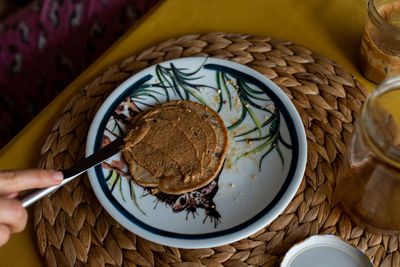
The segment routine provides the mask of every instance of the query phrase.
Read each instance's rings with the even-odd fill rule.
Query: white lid
[[[286,254],[281,264],[281,267],[301,267],[305,266],[328,267],[339,266],[344,267],[373,266],[364,253],[355,247],[332,235],[315,235],[293,246]]]

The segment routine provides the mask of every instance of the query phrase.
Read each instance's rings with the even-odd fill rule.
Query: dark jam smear
[[[163,203],[168,206],[176,213],[186,211],[186,220],[188,220],[190,215],[195,219],[197,214],[199,216],[198,209],[204,209],[206,215],[203,221],[204,224],[209,217],[211,223],[215,223],[214,224],[215,229],[221,221],[221,216],[216,207],[214,200],[213,200],[219,188],[218,183],[219,178],[224,166],[225,160],[221,169],[215,179],[208,184],[201,188],[193,191],[178,195],[173,195],[164,193],[159,191],[155,192],[156,188],[152,187],[146,187],[144,188],[147,193],[145,195],[151,194],[156,197],[154,209],[156,208],[159,203]]]

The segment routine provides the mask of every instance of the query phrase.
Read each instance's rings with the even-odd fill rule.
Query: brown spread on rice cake
[[[126,144],[123,150],[123,155],[128,164],[131,175],[138,184],[147,187],[156,187],[162,192],[169,194],[180,194],[200,188],[211,182],[217,175],[222,167],[228,148],[228,133],[223,121],[215,111],[202,104],[190,101],[170,101],[157,106],[147,111],[139,114],[134,118],[131,129],[125,139]],[[136,139],[140,135],[140,140]]]

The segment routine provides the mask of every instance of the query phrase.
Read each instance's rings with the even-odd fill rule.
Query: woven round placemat
[[[192,56],[217,57],[242,63],[262,73],[278,85],[290,98],[299,112],[305,127],[308,143],[308,155],[306,173],[297,194],[282,214],[268,226],[247,238],[228,245],[206,249],[189,250],[163,246],[146,240],[126,230],[107,214],[96,198],[85,174],[39,202],[35,207],[34,222],[40,254],[48,266],[193,266],[236,266],[259,265],[272,266],[278,264],[284,254],[294,243],[316,234],[336,234],[363,250],[371,258],[375,265],[400,266],[399,237],[373,234],[354,224],[342,211],[335,196],[335,181],[352,131],[354,118],[368,93],[362,84],[334,62],[303,47],[290,42],[246,34],[211,33],[202,35],[189,35],[176,39],[171,39],[124,60],[121,64],[111,66],[79,92],[69,103],[54,125],[41,151],[40,168],[66,169],[84,156],[85,141],[90,124],[97,110],[109,93],[128,77],[148,66],[170,59]]]

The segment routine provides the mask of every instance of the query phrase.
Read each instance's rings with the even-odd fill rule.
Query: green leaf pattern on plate
[[[283,138],[280,133],[280,113],[273,103],[267,96],[265,92],[248,84],[244,79],[219,70],[206,70],[215,72],[215,85],[196,83],[204,76],[198,75],[207,61],[206,57],[201,65],[193,70],[176,66],[171,62],[169,66],[155,65],[154,82],[146,82],[137,87],[127,99],[123,101],[112,115],[113,125],[107,127],[106,133],[116,136],[120,136],[124,133],[124,129],[129,125],[133,116],[142,111],[137,104],[147,107],[153,107],[149,102],[157,104],[174,99],[189,100],[196,101],[208,106],[211,106],[202,95],[205,90],[212,93],[216,104],[215,110],[220,113],[225,104],[230,112],[235,107],[242,111],[236,120],[226,127],[231,132],[237,130],[248,116],[254,126],[235,132],[234,137],[235,142],[246,142],[250,148],[237,156],[235,162],[254,154],[260,154],[258,166],[260,172],[263,160],[275,150],[281,161],[283,171],[284,163],[280,145],[289,149],[293,148]],[[145,214],[143,210],[138,206],[134,187],[129,172],[120,173],[115,169],[110,169],[106,179],[111,192],[117,187],[122,199],[126,202],[121,186],[122,176],[128,180],[130,194],[129,198],[140,211]],[[120,111],[128,111],[129,116],[125,115]],[[263,115],[261,120],[256,112]]]

